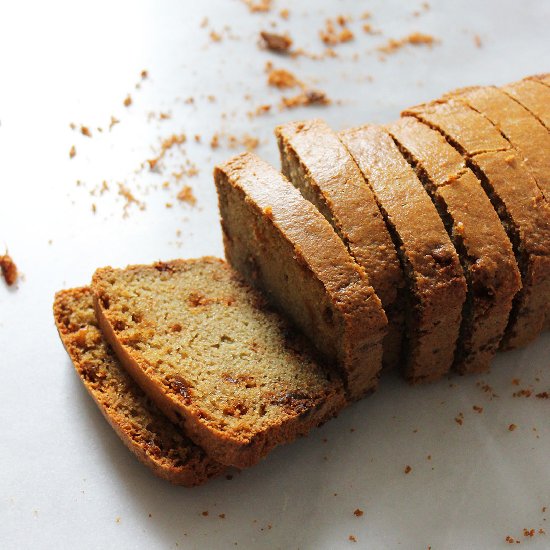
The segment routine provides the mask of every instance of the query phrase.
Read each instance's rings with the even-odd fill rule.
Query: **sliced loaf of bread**
[[[511,241],[522,278],[522,289],[516,294],[505,335],[501,343],[503,350],[526,345],[537,337],[543,329],[550,301],[550,207],[521,157],[511,144],[487,118],[460,101],[449,99],[444,101],[436,101],[407,109],[403,114],[413,116],[438,131],[465,157],[468,167],[476,174],[500,219]]]
[[[341,380],[335,372],[320,366],[307,351],[307,343],[293,333],[279,315],[269,310],[262,296],[243,282],[222,260],[211,258],[180,260],[146,266],[131,266],[124,269],[103,268],[96,271],[92,280],[96,315],[103,333],[126,369],[169,418],[184,426],[188,436],[218,462],[242,468],[256,463],[278,444],[289,442],[335,415],[346,404]]]
[[[375,195],[388,227],[397,245],[408,287],[406,315],[407,325],[407,361],[404,365],[405,375],[412,383],[438,379],[450,370],[453,363],[461,321],[461,313],[466,294],[466,284],[459,258],[433,203],[416,174],[385,129],[375,126],[367,125],[341,132],[339,136],[354,158]]]
[[[550,87],[546,86],[537,80],[527,78],[504,86],[501,89],[511,97],[517,101],[527,109],[545,126],[547,130],[550,130]]]
[[[387,127],[403,153],[414,168],[436,206],[461,259],[468,287],[468,295],[463,309],[461,330],[454,367],[461,373],[479,372],[487,369],[498,348],[505,331],[514,296],[521,287],[521,279],[510,241],[493,207],[476,176],[466,165],[464,157],[449,144],[441,134],[412,117],[404,117]]]
[[[183,432],[163,415],[123,368],[102,335],[98,327],[93,306],[93,297],[89,288],[78,288],[57,292],[54,303],[54,318],[62,341],[82,382],[104,416],[127,447],[158,476],[179,485],[190,486],[199,485],[224,470],[222,465],[208,457],[204,451],[185,436]]]
[[[351,399],[359,398],[376,387],[381,367],[382,341],[386,333],[387,321],[379,299],[370,284],[364,270],[353,260],[345,246],[326,219],[275,169],[250,152],[235,157],[215,169],[215,176],[227,259],[249,282],[264,291],[274,305],[286,314],[328,360],[339,365],[346,381],[348,393]]]
[[[275,129],[281,158],[282,172],[307,200],[313,203],[331,224],[359,265],[365,269],[370,282],[381,301],[388,318],[388,333],[384,341],[383,364],[388,368],[395,368],[402,359],[401,355],[404,326],[403,293],[405,289],[404,277],[395,248],[371,188],[366,183],[354,160],[333,131],[323,120],[313,120],[287,123]]]

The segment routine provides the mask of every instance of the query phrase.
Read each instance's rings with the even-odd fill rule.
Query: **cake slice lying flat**
[[[393,368],[400,362],[404,329],[403,291],[405,286],[404,277],[395,248],[371,189],[366,183],[357,165],[332,129],[321,119],[299,122],[293,122],[277,127],[275,131],[281,156],[282,172],[302,194],[305,198],[312,202],[331,224],[344,242],[359,265],[364,268],[373,287],[380,299],[388,318],[388,333],[384,341],[383,363],[388,368]]]
[[[252,154],[246,153],[231,159],[215,169],[215,174],[226,254],[229,261],[249,282],[263,290],[275,306],[286,314],[328,360],[340,366],[347,385],[348,394],[351,399],[359,398],[376,387],[381,367],[382,341],[386,333],[387,321],[379,299],[370,285],[364,270],[350,256],[347,249],[323,215],[295,189],[289,181],[271,166]]]
[[[505,335],[500,346],[507,349],[525,345],[537,337],[543,328],[550,299],[550,209],[539,188],[518,153],[487,118],[461,102],[452,100],[433,102],[408,109],[402,114],[413,116],[440,132],[466,159],[467,165],[476,174],[493,205],[511,241],[522,278],[522,289],[516,294]]]
[[[449,144],[441,134],[411,117],[403,117],[387,128],[397,142],[403,153],[414,168],[435,204],[459,255],[468,285],[468,295],[463,309],[461,330],[454,367],[461,373],[485,371],[498,348],[506,328],[513,299],[521,286],[521,279],[510,241],[491,203],[474,173],[467,167],[464,157]]]
[[[466,294],[466,284],[458,256],[434,205],[415,172],[405,159],[388,133],[382,128],[369,125],[341,132],[339,136],[356,161],[366,180],[373,190],[388,227],[399,246],[398,251],[407,280],[409,305],[406,310],[407,326],[407,361],[404,373],[411,382],[433,381],[449,371],[453,362],[461,321],[461,313]]]
[[[126,369],[169,418],[185,427],[186,434],[212,458],[224,464],[243,468],[256,463],[275,446],[292,440],[335,415],[345,404],[343,385],[339,377],[313,360],[304,341],[292,335],[280,316],[268,310],[262,296],[239,279],[224,261],[213,258],[179,260],[147,266],[131,266],[124,269],[103,268],[96,271],[92,281],[96,314],[103,333]]]
[[[109,423],[125,444],[136,456],[158,476],[179,485],[195,486],[220,473],[225,468],[207,456],[205,452],[185,436],[180,429],[163,415],[126,372],[104,339],[97,325],[93,305],[93,297],[89,288],[77,288],[56,293],[54,305],[54,317],[62,341],[84,385]]]

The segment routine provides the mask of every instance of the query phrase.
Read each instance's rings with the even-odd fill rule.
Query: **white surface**
[[[222,478],[194,491],[173,487],[149,474],[119,442],[84,391],[56,335],[51,314],[52,297],[57,289],[86,284],[96,267],[222,253],[211,168],[231,152],[224,146],[213,152],[208,145],[212,134],[220,129],[239,136],[245,133],[261,137],[260,155],[278,164],[272,130],[276,123],[294,118],[323,116],[337,129],[357,123],[391,121],[403,108],[461,85],[507,82],[534,72],[548,71],[550,2],[514,0],[435,2],[429,11],[413,17],[421,2],[277,2],[276,8],[289,7],[292,15],[287,23],[274,13],[253,15],[237,0],[174,2],[1,2],[0,15],[0,250],[6,244],[25,277],[14,291],[0,285],[0,548],[373,548],[450,549],[505,548],[508,534],[529,548],[550,548],[550,534],[524,539],[522,530],[547,527],[544,505],[550,507],[550,400],[511,398],[514,391],[532,385],[538,392],[550,389],[548,333],[528,349],[500,356],[487,376],[451,379],[428,387],[410,388],[397,379],[385,379],[377,395],[355,405],[306,439],[275,451],[266,461],[229,481]],[[276,20],[278,30],[289,30],[298,47],[322,51],[317,35],[326,17],[343,13],[355,16],[356,42],[335,47],[341,57],[323,62],[275,57],[256,48],[257,32]],[[343,102],[327,108],[278,112],[250,121],[245,112],[282,95],[267,88],[263,64],[270,59]],[[159,187],[184,158],[182,153],[167,157],[162,174],[132,172],[157,149],[160,139],[180,131],[203,136],[203,146],[188,142],[185,153],[201,169],[198,177],[189,180],[199,201],[195,209],[174,200],[182,181],[165,190]],[[416,31],[429,32],[442,40],[432,48],[406,48],[381,62],[372,50],[378,44]],[[147,205],[144,212],[132,205],[127,219],[122,218],[123,201],[116,193],[116,181],[124,181]],[[382,36],[365,36],[357,16],[367,9],[373,12],[372,25],[384,31]],[[69,129],[70,121],[91,127],[92,140]],[[171,111],[170,121],[148,121],[147,112]],[[89,193],[105,179],[112,190],[97,198]],[[500,395],[492,400],[477,386],[483,379]],[[212,43],[207,34],[213,29],[225,36],[221,43]],[[135,90],[141,69],[147,69],[151,77]],[[134,104],[126,109],[121,103],[130,91]],[[108,132],[109,115],[122,121]],[[68,151],[74,143],[78,156],[69,161]],[[474,34],[481,36],[483,48],[474,46]],[[208,28],[199,27],[204,15],[209,17]],[[463,411],[462,427],[453,419]],[[357,507],[365,512],[361,518],[352,514]],[[194,95],[194,106],[183,102]],[[480,415],[471,406],[484,407]]]

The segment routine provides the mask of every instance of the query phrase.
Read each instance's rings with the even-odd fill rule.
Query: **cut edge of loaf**
[[[229,261],[250,283],[262,289],[276,306],[286,314],[315,345],[324,357],[338,364],[344,372],[350,399],[355,400],[376,388],[381,369],[382,341],[386,333],[387,320],[379,299],[369,282],[365,272],[349,254],[348,250],[325,218],[282,174],[253,154],[245,153],[234,157],[215,168],[215,175],[226,254]],[[275,251],[288,260],[274,265],[270,261]],[[290,298],[293,284],[307,289]],[[338,329],[338,338],[333,337]]]
[[[55,296],[53,309],[55,322],[62,342],[84,386],[107,421],[128,449],[157,476],[177,485],[191,487],[199,485],[224,471],[225,467],[210,458],[184,435],[179,428],[162,415],[123,368],[104,339],[96,323],[91,289],[86,287],[59,291]]]

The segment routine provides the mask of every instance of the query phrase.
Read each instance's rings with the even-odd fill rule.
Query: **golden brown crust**
[[[487,369],[498,347],[506,328],[513,298],[521,286],[521,279],[510,241],[492,205],[475,175],[466,166],[464,157],[453,148],[441,134],[411,117],[404,117],[387,128],[412,163],[436,205],[460,256],[468,284],[468,295],[463,312],[460,340],[455,361],[455,368],[460,372],[479,372]]]
[[[524,79],[502,87],[501,89],[516,100],[532,113],[549,131],[550,129],[550,87],[546,86],[539,81],[531,79]]]
[[[401,358],[401,343],[404,324],[401,296],[404,285],[404,277],[396,251],[377,204],[373,193],[349,153],[329,126],[322,119],[288,123],[275,129],[280,151],[283,174],[297,187],[305,198],[312,202],[331,224],[347,246],[351,254],[364,269],[388,316],[389,330],[384,342],[384,365],[390,368],[395,367]]]
[[[57,292],[54,303],[54,316],[60,337],[85,387],[108,422],[129,450],[158,476],[175,484],[190,487],[198,485],[223,471],[225,467],[209,458],[204,452],[181,433],[180,429],[163,416],[124,370],[103,338],[96,323],[91,290],[86,287]]]
[[[535,181],[514,149],[489,120],[460,101],[451,99],[422,105],[407,110],[402,114],[413,116],[442,133],[446,138],[467,159],[467,164],[479,178],[497,213],[513,245],[516,258],[522,277],[522,290],[516,294],[506,333],[501,346],[508,349],[525,345],[534,339],[542,329],[546,310],[550,297],[548,286],[550,282],[550,272],[548,265],[550,254],[550,214],[549,207]]]
[[[304,343],[291,344],[285,323],[275,313],[265,310],[261,296],[239,280],[223,261],[213,258],[203,258],[196,260],[178,260],[146,266],[130,266],[125,269],[102,268],[93,275],[92,286],[97,319],[105,337],[126,369],[161,410],[173,421],[184,426],[186,433],[214,459],[224,464],[244,468],[258,462],[276,445],[288,442],[335,415],[345,404],[341,382],[329,372],[313,362]]]
[[[349,393],[352,400],[375,388],[381,364],[382,340],[385,334],[387,321],[379,299],[370,285],[364,270],[356,264],[328,222],[281,174],[253,154],[245,153],[231,159],[215,170],[227,258],[247,279],[267,292],[273,302],[291,318],[329,360],[337,361],[346,374]]]
[[[449,95],[465,103],[491,121],[521,155],[527,168],[531,173],[545,198],[550,200],[550,133],[530,112],[501,90],[495,87],[488,86],[469,89],[463,92],[453,93]]]
[[[434,380],[447,372],[452,365],[461,319],[461,310],[466,294],[466,284],[457,253],[433,204],[418,178],[389,135],[382,127],[366,126],[341,132],[341,138],[360,168],[366,180],[373,190],[386,221],[399,245],[401,260],[407,279],[410,303],[407,314],[408,360],[406,375],[412,382]]]

